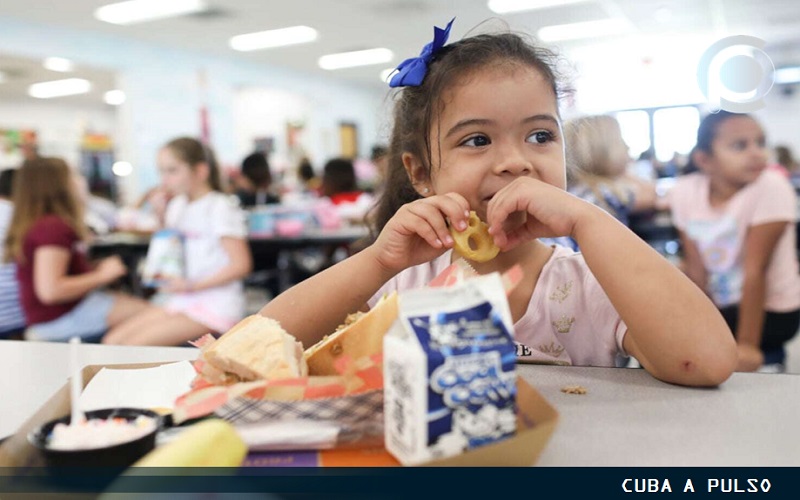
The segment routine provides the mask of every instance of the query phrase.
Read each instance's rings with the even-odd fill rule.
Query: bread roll
[[[307,349],[304,355],[310,375],[339,375],[334,364],[344,353],[354,359],[383,352],[383,337],[398,316],[397,293],[393,292],[389,297],[384,297],[368,312],[362,315],[353,323],[348,325],[325,337],[321,341]]]
[[[277,321],[258,315],[253,315],[244,319],[214,342],[204,353],[205,361],[222,371],[233,374],[243,381],[249,381],[262,379],[269,380],[307,376],[307,367],[303,358],[302,344],[284,330]]]

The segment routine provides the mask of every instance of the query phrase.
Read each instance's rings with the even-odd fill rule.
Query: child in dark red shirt
[[[20,287],[20,300],[28,325],[25,338],[33,340],[65,341],[74,336],[86,339],[97,339],[113,326],[145,309],[148,303],[140,299],[99,290],[103,286],[113,282],[128,271],[117,256],[104,259],[94,270],[87,262],[84,239],[87,232],[82,220],[82,211],[74,191],[73,183],[68,165],[60,158],[36,158],[25,162],[17,174],[14,192],[14,212],[5,245],[6,258],[17,262],[17,276]]]

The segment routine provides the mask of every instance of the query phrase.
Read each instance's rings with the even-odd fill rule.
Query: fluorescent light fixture
[[[91,90],[91,84],[88,80],[77,78],[68,79],[44,82],[36,83],[29,86],[28,93],[32,97],[45,99],[86,93]]]
[[[59,57],[49,57],[43,60],[43,65],[46,69],[57,72],[70,72],[74,70],[74,65],[72,61],[68,59]]]
[[[284,28],[239,35],[232,37],[229,42],[230,47],[239,51],[250,51],[292,45],[312,42],[318,38],[318,31],[308,26],[294,26],[292,27]]]
[[[207,6],[205,1],[201,0],[130,0],[101,6],[94,11],[95,18],[112,24],[127,25],[194,13],[206,10]]]
[[[396,68],[388,68],[380,72],[380,80],[385,83],[388,83],[390,78],[396,70]]]
[[[587,0],[489,0],[487,5],[489,9],[496,13],[501,14],[554,7],[583,2]]]
[[[774,73],[774,82],[777,84],[787,84],[800,83],[800,66],[795,66],[793,67],[787,67],[776,69]]]
[[[384,48],[376,48],[367,50],[339,53],[326,55],[319,58],[318,64],[321,69],[332,70],[369,65],[386,63],[392,60],[394,56],[391,50]]]
[[[133,170],[133,167],[131,163],[123,161],[116,161],[112,166],[112,172],[117,176],[121,177],[125,177],[131,174]]]
[[[631,30],[631,26],[629,22],[623,19],[609,19],[603,20],[549,26],[539,29],[537,33],[539,39],[545,42],[553,42],[569,40],[591,38],[623,34]]]
[[[114,106],[123,104],[126,100],[126,96],[124,92],[120,90],[114,90],[105,92],[103,98],[106,103]]]

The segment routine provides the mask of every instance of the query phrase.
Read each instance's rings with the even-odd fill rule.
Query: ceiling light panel
[[[65,58],[57,57],[49,57],[43,60],[43,67],[49,70],[57,72],[70,72],[74,70],[74,63],[70,60]]]
[[[94,16],[99,20],[118,25],[128,25],[200,12],[208,9],[205,0],[130,0],[117,3],[105,5],[95,10]]]
[[[251,51],[298,44],[313,42],[318,38],[318,31],[308,26],[294,26],[291,27],[238,35],[231,38],[229,44],[234,50],[243,51]]]
[[[603,20],[548,26],[544,27],[538,30],[537,34],[538,38],[544,42],[555,42],[580,39],[597,38],[605,36],[620,35],[632,32],[632,26],[628,21],[621,19],[607,19]]]
[[[487,5],[489,9],[496,13],[501,14],[524,11],[534,10],[561,6],[584,2],[588,0],[489,0]]]
[[[68,79],[44,82],[36,83],[29,86],[28,93],[31,97],[39,98],[43,99],[73,95],[86,93],[90,91],[92,86],[88,80],[77,78]]]
[[[331,70],[385,63],[390,62],[394,56],[391,50],[384,48],[377,48],[372,49],[326,55],[319,58],[318,63],[322,69]]]

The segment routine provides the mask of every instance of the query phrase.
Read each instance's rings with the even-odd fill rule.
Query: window
[[[700,119],[698,108],[691,106],[683,106],[681,107],[663,108],[655,111],[653,115],[653,130],[655,153],[657,160],[664,162],[671,160],[676,152],[686,156],[695,145]]]
[[[629,149],[629,155],[634,159],[638,158],[640,154],[651,147],[650,117],[647,111],[641,110],[634,110],[632,111],[624,111],[616,113],[615,116],[620,125],[622,137]]]

